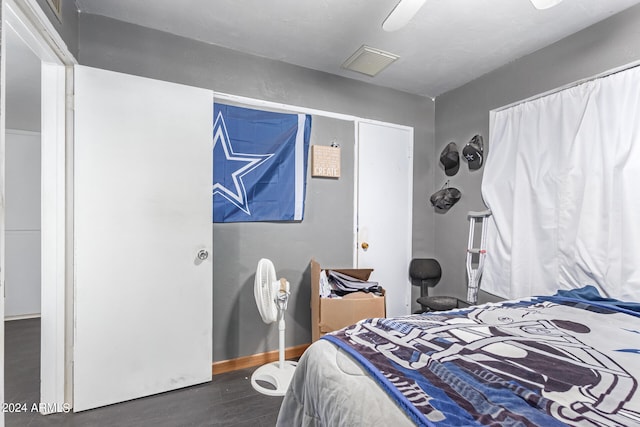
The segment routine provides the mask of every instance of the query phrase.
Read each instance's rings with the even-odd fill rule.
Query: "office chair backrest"
[[[428,295],[428,287],[433,287],[440,281],[442,273],[441,267],[438,261],[432,258],[416,258],[411,260],[409,268],[409,275],[414,285],[421,286],[421,296]]]

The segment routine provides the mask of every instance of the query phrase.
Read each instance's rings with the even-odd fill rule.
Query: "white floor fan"
[[[287,307],[290,285],[286,279],[277,280],[274,264],[270,260],[262,258],[258,263],[254,285],[254,294],[258,309],[264,322],[268,324],[278,321],[279,339],[279,360],[262,366],[252,373],[251,382],[254,389],[263,394],[273,396],[283,396],[288,387],[298,362],[285,360],[285,327],[284,314]],[[273,386],[269,387],[262,386],[261,382]]]

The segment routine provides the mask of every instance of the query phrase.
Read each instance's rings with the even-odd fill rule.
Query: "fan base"
[[[255,390],[263,394],[271,396],[284,396],[287,390],[292,377],[296,369],[297,362],[284,360],[283,368],[280,368],[280,362],[273,362],[260,367],[251,375],[251,384]],[[273,386],[273,388],[267,388],[258,383],[258,381],[265,382]]]

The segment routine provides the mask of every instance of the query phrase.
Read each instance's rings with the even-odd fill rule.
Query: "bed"
[[[592,286],[580,289],[560,292],[553,296],[529,298],[460,309],[394,318],[368,319],[325,336],[310,347],[301,358],[279,413],[277,426],[484,426],[640,426],[640,305],[601,297]]]

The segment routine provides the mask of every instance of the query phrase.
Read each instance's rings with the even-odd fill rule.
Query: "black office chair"
[[[429,296],[429,288],[436,286],[440,279],[442,274],[441,266],[437,260],[430,258],[417,258],[411,260],[409,268],[409,275],[413,285],[420,286],[420,296],[416,301],[423,307],[421,312],[436,311],[443,311],[452,309],[458,307],[458,299],[454,297],[444,296]]]

